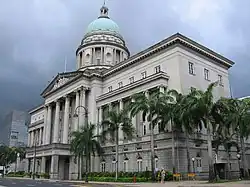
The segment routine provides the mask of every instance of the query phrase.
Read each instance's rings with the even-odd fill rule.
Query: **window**
[[[195,75],[193,74],[195,74],[194,69],[194,63],[190,62],[189,63],[189,74]]]
[[[197,167],[202,167],[201,162],[201,158],[196,158],[196,161]]]
[[[142,79],[146,78],[146,71],[145,71],[141,73]]]
[[[155,158],[155,168],[158,168],[158,158]]]
[[[112,171],[115,172],[116,170],[116,161],[114,159],[112,162]]]
[[[143,135],[146,135],[146,125],[143,125]]]
[[[111,92],[112,90],[112,86],[109,86],[108,88],[108,92]]]
[[[155,73],[159,73],[161,70],[161,69],[160,65],[159,65],[155,67]]]
[[[208,69],[204,69],[204,76],[205,80],[209,80],[209,70]]]
[[[223,86],[223,80],[222,75],[218,75],[218,77],[219,85]]]
[[[129,80],[130,84],[133,83],[134,83],[134,77],[130,77]]]
[[[142,170],[142,159],[138,159],[137,162],[137,166],[138,172],[141,172]]]
[[[101,165],[101,171],[104,172],[105,172],[105,168],[106,170],[105,166],[106,166],[105,162],[102,162]]]
[[[119,82],[118,85],[119,88],[123,87],[123,83],[121,82]]]
[[[100,65],[101,59],[97,59],[97,65]]]
[[[146,120],[146,113],[143,113],[142,116],[142,121],[145,122]]]
[[[123,166],[124,172],[128,172],[128,160],[124,160]]]

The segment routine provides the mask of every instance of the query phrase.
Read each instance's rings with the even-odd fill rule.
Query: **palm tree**
[[[195,115],[195,119],[199,119],[200,123],[206,128],[207,132],[208,155],[209,169],[209,181],[212,182],[214,178],[214,171],[212,149],[212,143],[211,134],[213,129],[212,127],[213,115],[212,115],[214,104],[213,90],[216,85],[217,87],[218,82],[213,82],[215,83],[211,83],[205,91],[203,91],[193,88],[191,88],[191,92],[187,95],[188,99],[189,105],[188,103],[189,109],[188,107],[189,114],[193,114],[194,117]]]
[[[250,101],[247,97],[247,99],[240,100],[236,99],[230,99],[228,100],[229,110],[227,117],[227,123],[231,123],[232,128],[235,130],[236,130],[237,134],[240,138],[241,149],[242,153],[242,164],[244,172],[244,178],[249,178],[248,165],[246,157],[244,139],[249,137],[250,133]]]
[[[164,117],[165,120],[161,122],[159,117],[164,107],[165,113],[169,102],[173,102],[173,97],[158,91],[148,97],[143,93],[139,93],[132,96],[134,102],[132,102],[130,106],[131,114],[133,117],[137,114],[142,112],[143,117],[144,116],[148,115],[147,121],[151,122],[150,123],[150,128],[151,148],[151,160],[152,178],[153,182],[155,180],[154,169],[155,171],[155,166],[154,159],[155,155],[154,148],[154,129],[156,125],[160,123],[161,126],[163,126],[162,124],[167,121],[167,119],[166,121],[167,116]]]
[[[118,168],[119,152],[119,129],[121,128],[122,131],[126,137],[130,140],[133,138],[134,130],[134,128],[130,118],[129,117],[126,109],[118,111],[114,109],[110,111],[109,111],[106,119],[103,120],[101,125],[102,127],[102,137],[101,135],[102,141],[107,141],[109,135],[111,141],[115,141],[116,149],[116,181],[118,178],[118,174],[119,166]]]
[[[79,177],[77,178],[81,179],[81,174],[83,161],[83,157],[85,154],[86,160],[86,182],[88,182],[88,173],[90,165],[90,159],[91,153],[95,156],[96,152],[99,155],[103,154],[102,153],[102,148],[99,142],[98,141],[98,137],[100,136],[95,135],[95,128],[96,128],[94,124],[86,124],[85,126],[81,127],[82,128],[78,131],[76,131],[72,132],[72,138],[73,136],[70,146],[70,151],[77,157],[81,159],[81,165],[79,165]]]

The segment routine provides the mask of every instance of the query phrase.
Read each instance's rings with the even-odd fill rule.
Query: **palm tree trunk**
[[[82,166],[81,155],[79,155],[78,158],[78,180],[81,180],[82,178]]]
[[[189,136],[187,132],[185,132],[186,140],[185,138],[186,142],[186,147],[187,161],[187,165],[188,173],[191,173],[191,169],[190,156],[189,140]]]
[[[152,117],[151,119],[151,123],[150,121],[151,129],[150,133],[151,143],[151,161],[152,177],[152,181],[155,181],[155,158],[154,143],[154,131],[152,121]]]
[[[115,176],[116,182],[118,179],[118,173],[119,167],[118,163],[119,165],[118,159],[119,161],[119,131],[117,128],[116,133],[116,166],[115,164],[116,168],[116,171]]]
[[[207,136],[208,152],[208,156],[209,172],[209,182],[212,182],[214,179],[214,171],[213,160],[212,143],[211,134],[210,127],[210,123],[208,123],[207,126]]]
[[[90,158],[89,154],[86,154],[86,159],[85,157],[86,161],[85,159],[86,165],[85,178],[85,182],[87,183],[88,182],[88,178],[89,164],[89,156]]]
[[[242,154],[242,164],[244,172],[244,179],[248,179],[249,178],[248,165],[246,157],[245,146],[244,139],[241,135],[240,139]]]
[[[175,132],[174,131],[173,125],[171,129],[172,131],[172,165],[173,173],[176,173],[175,162],[175,142],[174,137],[175,133],[174,135]]]

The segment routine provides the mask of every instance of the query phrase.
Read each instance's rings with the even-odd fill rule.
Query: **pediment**
[[[61,87],[69,82],[73,79],[75,79],[79,74],[80,76],[81,72],[68,72],[66,73],[59,73],[49,84],[42,93],[41,95],[44,96],[48,94],[46,93],[48,93],[61,88]]]

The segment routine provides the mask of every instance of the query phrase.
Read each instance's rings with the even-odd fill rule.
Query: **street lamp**
[[[236,155],[238,159],[239,173],[239,178],[241,181],[241,173],[240,162],[241,156],[238,152],[237,155]]]
[[[84,109],[85,113],[85,124],[88,124],[88,120],[87,122],[88,118],[88,108],[85,107],[81,105],[80,105],[76,107],[73,115],[74,118],[78,118],[79,116],[77,113],[77,109],[82,108]],[[86,164],[86,169],[85,182],[88,183],[88,168],[87,170],[88,166]],[[80,166],[80,172],[81,170],[81,164]],[[80,162],[80,159],[79,160]],[[81,175],[81,172],[80,173]]]
[[[192,157],[193,167],[193,173],[195,173],[195,164],[194,166],[195,159],[196,158]]]

